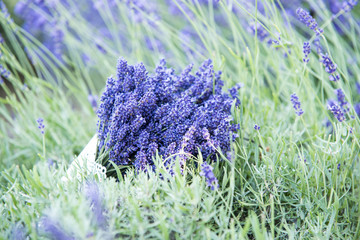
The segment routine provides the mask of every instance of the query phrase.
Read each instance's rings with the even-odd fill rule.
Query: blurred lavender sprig
[[[41,219],[41,220],[38,227],[40,231],[45,233],[47,237],[51,238],[49,239],[60,240],[75,240],[75,238],[69,234],[56,222],[48,216],[46,216]]]
[[[11,240],[22,240],[26,239],[27,235],[27,232],[25,226],[20,222],[16,222],[18,223],[15,223],[11,230],[11,232],[9,238]]]
[[[313,31],[317,34],[315,35],[319,35],[324,32],[323,31],[322,29],[318,27],[318,24],[315,19],[311,16],[309,12],[308,12],[302,8],[298,8],[296,11],[297,16],[298,14],[298,19]]]
[[[102,199],[100,190],[98,185],[96,182],[92,181],[93,182],[87,182],[85,185],[84,189],[84,193],[86,197],[90,202],[91,208],[95,218],[96,222],[96,223],[100,228],[104,228],[107,222],[104,213],[105,213],[105,209],[102,204]]]
[[[342,4],[342,9],[343,11],[348,12],[352,10],[358,2],[357,0],[345,0]]]
[[[42,118],[38,118],[37,121],[38,125],[38,129],[42,132],[40,133],[44,135],[45,131],[44,128],[45,130],[44,120]]]
[[[308,63],[309,61],[308,55],[311,53],[311,47],[309,42],[304,42],[303,46],[303,50],[304,56],[303,61],[304,63]]]
[[[341,90],[340,88],[335,90],[337,96],[337,100],[341,108],[342,108],[345,113],[349,111],[348,103],[345,99],[345,95],[342,89]]]
[[[211,188],[211,190],[215,190],[219,188],[219,186],[218,181],[213,172],[213,167],[211,166],[206,162],[204,162],[201,166],[201,170],[200,175],[205,177],[207,185],[207,186]]]
[[[298,97],[296,93],[293,93],[290,98],[291,101],[293,105],[293,107],[295,111],[296,115],[301,116],[304,112],[301,107],[301,104]]]

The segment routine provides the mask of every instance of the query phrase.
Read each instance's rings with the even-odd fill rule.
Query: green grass
[[[27,58],[22,46],[27,46],[31,51],[41,47],[39,42],[1,16],[0,21],[8,40],[1,46],[2,57],[0,62],[12,72],[9,81],[1,86],[6,97],[0,99],[0,197],[0,210],[2,218],[0,222],[0,238],[8,239],[17,224],[23,224],[30,239],[47,238],[38,228],[43,216],[52,216],[65,231],[79,239],[91,238],[96,239],[115,238],[156,239],[360,239],[360,208],[359,119],[352,108],[360,99],[355,88],[355,82],[360,82],[360,64],[349,64],[353,59],[359,61],[360,55],[358,35],[360,28],[352,18],[344,36],[340,36],[332,25],[319,19],[329,19],[329,13],[315,6],[318,21],[325,24],[322,42],[337,65],[342,79],[337,84],[330,81],[314,50],[310,55],[310,61],[306,66],[302,61],[302,45],[306,38],[294,28],[286,25],[273,3],[266,10],[266,17],[255,11],[234,15],[223,3],[220,9],[192,7],[194,17],[188,20],[199,36],[206,51],[200,51],[196,44],[188,44],[193,51],[192,56],[184,53],[179,30],[187,24],[180,18],[176,19],[162,8],[163,19],[154,30],[147,22],[136,23],[126,17],[126,7],[118,5],[124,24],[122,31],[131,44],[123,49],[118,41],[105,43],[109,54],[103,54],[94,47],[93,36],[86,21],[79,16],[73,18],[66,9],[62,9],[62,16],[77,35],[66,33],[67,54],[63,64],[52,56],[43,54],[33,65]],[[236,157],[231,161],[224,160],[215,164],[215,175],[219,178],[220,189],[211,192],[195,167],[189,164],[182,174],[177,170],[174,177],[170,177],[160,163],[155,173],[135,173],[130,169],[122,181],[117,182],[112,178],[98,179],[92,174],[66,183],[61,180],[74,156],[78,155],[96,131],[96,115],[87,99],[89,92],[100,95],[108,76],[116,72],[116,61],[122,55],[132,64],[142,61],[152,70],[160,58],[166,57],[168,64],[178,71],[191,62],[198,66],[206,58],[213,58],[215,69],[222,71],[226,89],[241,81],[244,85],[239,94],[242,105],[233,111],[234,120],[241,125],[240,136],[232,146]],[[97,226],[89,203],[84,194],[83,188],[86,181],[98,181],[108,223],[105,230]],[[243,19],[262,19],[273,38],[281,33],[281,44],[269,46],[251,35],[239,22]],[[349,121],[338,123],[327,109],[327,100],[337,98],[334,89],[343,88],[350,106]],[[143,35],[161,36],[167,52],[149,51],[143,43]],[[296,116],[290,101],[290,94],[297,92],[305,113],[301,118]],[[221,11],[229,21],[229,27],[223,29],[212,17],[212,11]],[[40,116],[45,120],[45,136],[41,135],[36,122]],[[80,58],[85,51],[94,61],[85,67]],[[330,118],[335,130],[333,135],[323,124],[324,118]],[[255,122],[261,126],[260,132],[253,129]],[[48,158],[55,162],[54,166],[48,167]],[[109,28],[117,29],[109,19]],[[359,9],[355,8],[353,14],[359,16]],[[102,15],[108,16],[106,7]]]

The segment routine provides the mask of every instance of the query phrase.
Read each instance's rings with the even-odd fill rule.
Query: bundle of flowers
[[[116,76],[108,78],[105,90],[100,100],[101,101],[98,111],[98,156],[106,154],[106,158],[119,166],[124,165],[133,165],[138,170],[144,170],[148,166],[153,166],[153,158],[157,153],[161,158],[170,171],[177,157],[182,167],[187,159],[198,156],[200,151],[204,159],[210,162],[216,161],[221,153],[230,153],[230,142],[237,137],[236,133],[239,128],[238,124],[233,123],[231,115],[232,105],[239,105],[240,101],[236,96],[240,86],[236,85],[226,93],[222,91],[223,83],[221,79],[221,72],[214,72],[212,61],[208,60],[203,63],[195,74],[191,74],[193,64],[186,67],[180,75],[176,75],[174,70],[166,67],[166,61],[162,59],[151,76],[142,63],[132,66],[121,58],[118,62]]]

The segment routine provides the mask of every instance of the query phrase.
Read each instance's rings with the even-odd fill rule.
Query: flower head
[[[44,128],[45,130],[45,126],[43,122],[45,121],[41,118],[38,118],[37,121],[38,125],[38,129],[42,132],[40,133],[43,134],[45,133]]]
[[[201,166],[201,170],[200,175],[205,177],[206,179],[207,186],[211,187],[211,190],[215,190],[220,187],[219,186],[218,181],[213,172],[213,167],[211,166],[206,162],[204,162]]]
[[[318,25],[316,21],[310,14],[310,13],[305,10],[301,8],[298,8],[296,11],[297,16],[298,14],[298,19],[308,27],[316,33],[316,35],[319,35],[324,32],[323,31],[322,29],[318,27]]]
[[[304,112],[301,108],[301,104],[297,95],[295,94],[297,93],[293,93],[290,98],[291,101],[296,114],[299,116],[301,116]]]
[[[259,40],[262,41],[266,40],[269,36],[269,34],[267,30],[259,23],[252,23],[248,26],[247,30],[253,35],[255,35],[256,34]]]
[[[325,56],[324,54],[321,54],[322,59],[320,60],[323,64],[325,68],[325,71],[331,75],[329,77],[330,81],[338,81],[340,78],[339,74],[336,73],[337,66],[330,58],[326,52]]]
[[[345,99],[345,95],[343,91],[341,90],[343,89],[336,89],[335,91],[337,95],[337,100],[340,106],[344,111],[345,113],[349,111],[348,103]]]
[[[303,62],[308,63],[309,61],[308,55],[311,53],[311,49],[310,44],[309,42],[304,42],[303,47],[303,51],[304,55]]]
[[[11,73],[1,64],[0,65],[0,84],[1,84],[4,82],[3,78],[8,79]],[[0,56],[1,58],[1,54]]]
[[[255,123],[254,128],[256,131],[260,130],[260,126],[256,124]]]
[[[345,0],[342,4],[342,9],[343,11],[348,12],[352,10],[358,2],[357,0]]]
[[[335,103],[331,104],[333,105],[328,105],[328,109],[332,112],[335,118],[340,122],[344,121],[345,119],[345,117],[340,107],[340,106]]]

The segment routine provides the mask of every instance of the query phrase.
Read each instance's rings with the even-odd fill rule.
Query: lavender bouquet
[[[194,65],[187,66],[180,75],[176,75],[174,70],[166,67],[166,60],[161,60],[154,73],[150,75],[142,63],[131,66],[121,57],[118,62],[116,76],[108,78],[105,90],[101,97],[98,112],[98,126],[96,152],[93,147],[90,154],[92,160],[105,167],[108,176],[116,175],[114,164],[122,170],[132,166],[138,171],[154,167],[153,158],[158,155],[168,170],[172,173],[176,158],[183,169],[187,160],[196,158],[200,153],[207,162],[217,161],[221,154],[230,154],[230,143],[237,137],[236,133],[239,129],[239,125],[234,123],[231,116],[231,108],[238,106],[240,102],[236,95],[241,85],[236,85],[226,93],[222,91],[223,83],[220,72],[214,72],[212,61],[208,60],[203,63],[195,74],[190,73]]]

